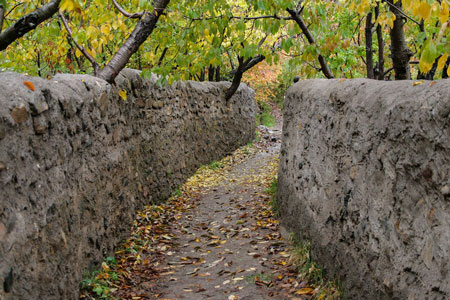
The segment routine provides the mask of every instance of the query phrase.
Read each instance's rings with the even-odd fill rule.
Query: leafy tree
[[[0,35],[0,67],[42,76],[50,76],[57,72],[91,73],[111,83],[125,65],[143,70],[143,77],[155,72],[160,75],[160,81],[187,80],[230,80],[232,84],[226,95],[228,99],[235,92],[245,72],[263,60],[270,64],[278,64],[282,55],[287,59],[285,70],[300,72],[302,77],[366,77],[384,80],[394,71],[396,79],[407,79],[412,76],[431,79],[440,71],[447,77],[450,47],[447,41],[449,11],[448,0],[364,0],[320,1],[306,0],[295,3],[284,0],[171,0],[157,0],[153,2],[138,0],[125,1],[113,0],[53,0],[44,5],[38,0],[13,1],[8,4],[3,0],[0,4],[0,24],[4,23],[6,28]]]

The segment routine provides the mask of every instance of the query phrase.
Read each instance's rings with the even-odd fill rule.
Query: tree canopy
[[[125,1],[117,0],[11,0],[0,0],[0,59],[0,70],[11,70],[47,77],[59,72],[90,73],[112,82],[120,70],[126,66],[143,70],[144,77],[152,73],[160,74],[160,81],[187,80],[229,80],[239,84],[244,72],[264,60],[270,64],[278,64],[281,58],[286,64],[286,72],[297,73],[301,78],[329,77],[345,78],[364,77],[380,79],[430,79],[448,76],[450,47],[448,35],[449,4],[447,0],[307,0],[295,2],[283,0],[156,0],[152,1],[138,0]]]

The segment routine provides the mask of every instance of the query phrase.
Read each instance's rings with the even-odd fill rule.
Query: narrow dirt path
[[[282,299],[281,291],[274,287],[273,281],[284,277],[278,272],[279,266],[286,263],[283,254],[286,245],[281,239],[278,222],[273,217],[268,204],[269,197],[265,191],[271,183],[277,169],[277,162],[280,145],[278,136],[280,131],[276,130],[268,138],[267,148],[261,147],[252,155],[223,174],[219,181],[205,189],[196,203],[196,208],[183,215],[173,227],[178,244],[163,266],[165,276],[162,281],[163,285],[159,292],[164,299]]]
[[[222,160],[203,167],[182,186],[165,204],[149,206],[138,212],[130,238],[124,242],[114,258],[110,256],[102,265],[102,272],[93,274],[82,283],[84,288],[80,299],[108,299],[211,300],[316,299],[339,299],[328,295],[335,294],[336,289],[319,279],[315,284],[305,278],[313,278],[318,270],[309,260],[309,249],[293,249],[291,243],[282,237],[280,225],[273,212],[270,188],[276,177],[281,140],[281,124],[273,128],[258,127],[259,141],[252,145],[241,148]]]

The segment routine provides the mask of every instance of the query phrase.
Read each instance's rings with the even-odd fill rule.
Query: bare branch
[[[98,64],[94,58],[87,52],[85,48],[81,45],[73,38],[73,34],[71,29],[67,21],[64,16],[64,14],[60,11],[58,12],[59,16],[62,20],[63,24],[67,31],[71,39],[79,50],[91,63],[94,69],[94,74],[96,75],[99,71],[100,68]]]
[[[125,16],[129,18],[133,18],[140,19],[144,14],[144,12],[134,13],[130,13],[125,10],[116,0],[112,0],[113,3],[116,8]]]
[[[12,25],[0,34],[0,51],[4,50],[12,43],[30,31],[36,28],[39,24],[48,19],[52,17],[58,10],[61,0],[52,0],[51,2],[41,7],[26,15],[21,17],[17,22]]]

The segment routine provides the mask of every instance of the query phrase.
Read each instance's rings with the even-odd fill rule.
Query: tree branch
[[[116,0],[112,0],[113,3],[116,8],[125,16],[129,18],[135,18],[140,19],[144,14],[144,12],[134,13],[130,13],[125,10]]]
[[[229,58],[230,65],[232,70],[236,69],[235,68],[233,61],[228,49],[226,51]]]
[[[302,18],[298,12],[291,9],[287,8],[288,13],[290,14],[292,18],[299,26],[310,44],[315,44],[316,42],[310,31]],[[334,78],[334,77],[328,65],[323,56],[319,54],[318,59],[319,62],[321,66],[321,70],[325,77],[329,79]]]
[[[245,62],[243,62],[244,67],[243,72],[246,72],[260,62],[262,62],[265,58],[265,56],[260,54],[256,56],[248,58]],[[258,45],[258,49],[259,48],[263,45],[266,40],[268,36],[267,34],[259,41]],[[232,75],[235,75],[239,68],[237,69],[232,68],[232,71],[228,74]],[[229,56],[229,53],[227,49],[227,53]]]
[[[151,34],[156,26],[157,21],[164,11],[169,3],[170,0],[155,0],[153,4],[154,9],[153,12],[145,12],[141,19],[138,22],[132,32],[124,43],[105,67],[99,72],[98,76],[110,83],[113,83],[115,78],[126,65],[130,58],[146,40]]]
[[[292,20],[292,18],[290,17],[285,17],[274,14],[275,15],[267,15],[261,16],[249,17],[233,16],[229,17],[229,20],[234,19],[244,20],[246,21],[262,19],[269,19],[288,20]],[[193,21],[212,20],[212,19],[223,18],[227,16],[225,15],[221,15],[217,17],[193,18],[192,18],[185,16],[184,17]]]
[[[243,63],[244,67],[243,68],[243,72],[245,72],[247,71],[259,63],[265,60],[265,56],[261,54],[260,54],[256,56],[248,59]],[[238,66],[238,68],[231,71],[230,74],[230,75],[234,75],[238,72],[239,68]]]
[[[163,50],[161,55],[158,61],[158,66],[160,66],[169,48],[166,46]]]
[[[30,31],[36,28],[39,24],[48,19],[52,17],[58,10],[61,0],[52,0],[51,2],[22,17],[15,23],[8,28],[0,34],[0,51],[4,50],[12,43]]]
[[[92,65],[94,69],[94,74],[97,75],[99,71],[100,68],[98,64],[94,58],[87,52],[85,48],[81,45],[73,38],[73,34],[71,29],[67,21],[64,16],[64,15],[60,10],[58,14],[61,19],[66,30],[71,39],[82,54],[89,60]]]

